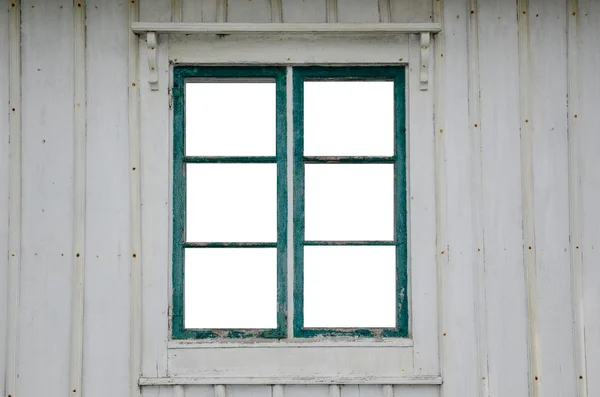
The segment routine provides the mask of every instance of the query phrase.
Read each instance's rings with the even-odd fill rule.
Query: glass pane
[[[277,290],[276,249],[272,248],[195,248],[185,250],[185,328],[203,328],[224,329],[277,328]]]
[[[232,82],[202,82],[186,83],[185,88],[186,120],[186,156],[275,156],[276,136],[276,86],[274,82]]]
[[[394,166],[390,164],[306,164],[305,169],[305,240],[394,240]]]
[[[396,324],[396,286],[395,247],[391,246],[366,247],[362,246],[309,246],[304,248],[304,326],[313,328],[324,327],[352,328],[357,327],[373,328],[377,327],[393,328]]]
[[[324,82],[304,82],[304,155],[309,156],[359,155],[364,156],[390,156],[394,154],[394,82],[345,81],[328,81]]]
[[[277,187],[276,164],[187,164],[186,241],[191,242],[275,242],[277,238]]]

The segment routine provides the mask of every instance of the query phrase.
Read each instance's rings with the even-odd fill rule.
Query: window
[[[173,338],[273,338],[325,336],[398,337],[408,336],[406,164],[405,111],[405,67],[293,67],[291,80],[283,67],[201,67],[179,66],[174,69],[173,276]],[[288,173],[293,174],[293,216],[288,220]],[[288,158],[288,123],[293,126],[293,158]],[[293,110],[293,120],[287,120],[287,107]],[[288,245],[288,230],[294,234]]]

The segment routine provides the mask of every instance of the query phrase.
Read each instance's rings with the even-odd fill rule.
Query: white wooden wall
[[[571,397],[600,396],[600,149],[600,2],[593,0],[440,0],[418,2],[409,0],[282,0],[230,0],[225,8],[214,0],[138,0],[140,21],[344,22],[443,22],[443,33],[435,37],[435,130],[422,132],[434,136],[437,162],[436,207],[438,235],[438,273],[442,386],[281,386],[178,386],[144,387],[143,396],[295,397],[318,396]],[[153,178],[168,179],[168,171],[151,161],[153,153],[163,153],[169,146],[141,147],[141,164],[130,122],[136,114],[128,104],[140,89],[130,78],[137,42],[128,27],[133,1],[111,0],[0,0],[0,124],[0,251],[0,328],[0,389],[12,397],[49,396],[129,396],[137,389],[130,370],[131,347],[142,341],[130,340],[131,310],[130,274],[140,251],[143,264],[169,257],[167,247],[143,244],[158,237],[141,235],[136,186],[140,173],[146,187],[139,201],[143,212],[168,203],[170,192],[150,184]],[[168,240],[168,219],[156,219]],[[145,306],[152,298],[160,305],[161,297],[144,296]],[[144,278],[144,286],[163,281]]]

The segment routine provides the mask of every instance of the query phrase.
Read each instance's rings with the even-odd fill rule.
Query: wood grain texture
[[[529,90],[529,115],[524,115],[524,124],[530,126],[531,146],[530,160],[533,179],[528,187],[532,198],[533,241],[525,242],[525,252],[535,251],[534,280],[530,281],[530,287],[535,284],[535,313],[535,317],[530,319],[532,336],[535,340],[535,357],[531,356],[533,382],[539,392],[533,396],[575,396],[577,392],[577,381],[572,338],[573,331],[572,318],[570,253],[569,238],[569,157],[567,100],[568,96],[568,71],[567,58],[555,59],[555,53],[567,53],[567,3],[562,0],[545,1],[529,0],[528,8],[529,54],[521,54],[522,59],[528,55],[530,72],[521,88]],[[556,344],[557,339],[565,342]]]
[[[577,106],[570,109],[570,121],[575,128],[574,133],[579,135],[579,156],[570,161],[580,161],[581,195],[581,245],[575,246],[575,250],[582,250],[582,273],[583,281],[581,290],[583,298],[583,317],[584,323],[586,374],[577,374],[587,380],[587,395],[591,397],[600,394],[600,378],[594,374],[600,373],[600,269],[600,213],[598,206],[600,199],[600,180],[598,152],[600,148],[600,137],[595,131],[600,121],[600,114],[597,110],[600,102],[600,76],[597,72],[600,68],[600,44],[597,39],[600,28],[600,3],[589,0],[579,0],[578,23],[579,43],[578,72],[579,76],[578,87],[579,93]]]
[[[119,1],[87,0],[87,47],[86,51],[87,73],[87,121],[86,259],[86,269],[84,331],[84,396],[94,397],[114,393],[127,396],[129,387],[129,348],[130,297],[129,280],[130,210],[129,205],[128,94],[129,84],[128,69],[128,5]],[[100,77],[108,73],[112,78],[104,79]],[[111,293],[107,293],[107,286],[111,286]],[[110,376],[111,382],[106,382],[106,376]]]
[[[73,5],[56,0],[41,2],[31,0],[23,2],[21,15],[22,23],[22,108],[24,116],[22,122],[22,198],[21,285],[19,331],[18,393],[23,396],[38,395],[64,395],[69,388],[70,329],[73,267],[74,181],[74,100]]]
[[[473,57],[477,57],[477,52],[473,53],[472,43],[477,41],[468,27],[473,23],[469,14],[469,0],[444,0],[444,18],[445,22],[443,59],[445,76],[442,86],[437,86],[444,103],[444,129],[437,128],[435,133],[445,135],[446,175],[448,263],[441,267],[443,285],[440,291],[443,304],[441,325],[442,369],[444,376],[443,392],[449,396],[478,396],[480,379],[477,366],[478,362],[476,305],[477,285],[482,282],[477,271],[482,265],[481,246],[478,241],[478,235],[482,228],[477,211],[482,207],[475,190],[477,181],[481,181],[480,169],[477,165],[479,148],[471,140],[481,132],[473,125],[479,123],[471,108],[473,102],[477,102],[479,97],[472,97],[470,91],[472,84],[477,84],[478,74],[472,72]]]
[[[16,78],[17,74],[10,72],[11,66],[11,42],[15,40],[14,33],[8,34],[14,30],[13,24],[18,20],[12,16],[15,11],[10,10],[10,0],[1,0],[0,9],[8,11],[0,14],[0,86],[7,87],[0,91],[0,108],[7,110],[0,113],[0,189],[1,193],[0,198],[0,250],[3,254],[0,260],[0,296],[5,297],[0,304],[0,390],[6,390],[7,367],[12,366],[9,362],[8,336],[9,326],[9,305],[16,306],[14,300],[9,298],[9,276],[14,260],[10,263],[11,258],[9,237],[11,210],[10,199],[11,195],[11,164],[12,156],[10,156],[10,137],[12,133],[10,116],[12,112],[10,106],[10,94],[15,89],[11,77]],[[10,296],[13,296],[14,286],[10,288]],[[10,333],[12,338],[14,333]],[[14,44],[13,48],[17,48]]]
[[[523,269],[523,229],[520,156],[519,85],[517,13],[516,4],[499,1],[479,2],[479,52],[481,103],[483,208],[486,302],[486,321],[488,340],[489,391],[492,396],[525,395],[529,394],[528,370],[527,321],[525,273]]]

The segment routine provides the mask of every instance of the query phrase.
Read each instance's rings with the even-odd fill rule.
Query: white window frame
[[[311,384],[319,383],[441,384],[439,351],[438,294],[436,255],[436,217],[435,164],[433,103],[435,88],[430,81],[428,90],[422,90],[422,42],[419,34],[363,34],[350,36],[342,34],[277,34],[221,35],[157,35],[156,44],[149,46],[142,34],[139,41],[141,186],[142,210],[142,348],[141,385],[184,384]],[[407,75],[407,164],[409,337],[384,339],[306,338],[295,340],[171,340],[170,335],[171,281],[172,145],[173,127],[170,94],[172,67],[178,64],[219,65],[406,65]],[[291,99],[291,84],[288,84],[288,104]],[[289,132],[293,118],[288,114]],[[292,142],[287,142],[291,159]],[[146,61],[152,59],[154,71]]]

